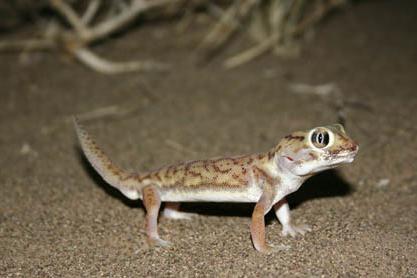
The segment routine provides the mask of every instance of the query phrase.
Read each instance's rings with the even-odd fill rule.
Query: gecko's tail
[[[105,181],[122,192],[124,195],[130,199],[140,199],[139,189],[133,189],[135,181],[131,180],[131,175],[127,172],[123,170],[113,163],[107,155],[101,150],[90,136],[86,130],[80,125],[76,117],[73,117],[74,126],[82,149],[87,159],[93,167]]]

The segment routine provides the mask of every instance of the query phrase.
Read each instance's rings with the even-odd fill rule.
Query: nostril
[[[356,142],[352,141],[349,141],[346,145],[346,150],[352,151],[353,152],[357,152],[359,148],[359,146]]]

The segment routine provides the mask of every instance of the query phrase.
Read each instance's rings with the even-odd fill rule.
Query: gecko
[[[278,144],[266,152],[248,155],[191,161],[170,165],[144,173],[131,173],[118,167],[102,150],[96,143],[81,124],[74,118],[75,128],[83,153],[92,166],[107,183],[116,188],[126,197],[133,200],[141,199],[146,210],[145,219],[145,229],[148,241],[151,245],[170,246],[169,242],[160,238],[157,225],[160,207],[162,202],[166,203],[162,215],[169,218],[178,219],[189,219],[191,213],[182,212],[178,211],[180,202],[236,202],[255,203],[251,218],[250,231],[253,246],[259,252],[269,252],[274,248],[265,242],[265,216],[272,208],[282,226],[282,235],[296,236],[298,234],[303,235],[312,229],[307,225],[295,225],[290,216],[290,209],[285,197],[299,189],[304,181],[315,174],[353,161],[359,149],[359,145],[347,135],[342,125],[338,124],[317,127],[304,131],[298,131],[291,133],[280,140]]]

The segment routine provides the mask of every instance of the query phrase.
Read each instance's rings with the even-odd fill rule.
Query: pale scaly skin
[[[142,199],[146,210],[146,231],[149,242],[164,246],[169,243],[160,239],[157,228],[158,213],[162,202],[168,202],[163,215],[174,219],[189,218],[190,215],[177,211],[179,202],[197,201],[202,202],[251,202],[256,203],[252,216],[250,231],[254,247],[259,251],[265,252],[271,249],[265,242],[265,229],[264,216],[273,207],[277,217],[283,226],[281,234],[294,236],[298,234],[303,234],[311,229],[307,225],[295,226],[291,221],[289,209],[285,196],[297,190],[305,180],[318,172],[352,162],[359,148],[357,144],[347,136],[342,126],[337,124],[293,133],[284,137],[279,144],[267,152],[258,154],[224,158],[193,161],[164,167],[157,170],[142,174],[130,174],[116,166],[103,152],[80,125],[74,120],[75,126],[81,146],[88,160],[105,181],[119,190],[127,197],[131,199]]]

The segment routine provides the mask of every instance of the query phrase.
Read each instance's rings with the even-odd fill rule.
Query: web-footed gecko
[[[96,144],[82,126],[74,119],[75,128],[83,151],[88,160],[105,181],[122,192],[128,199],[142,199],[146,212],[146,219],[145,223],[148,242],[166,247],[169,243],[161,239],[158,234],[157,221],[161,202],[168,202],[163,212],[164,216],[177,219],[190,217],[189,214],[177,211],[179,202],[251,202],[256,203],[252,216],[250,231],[253,244],[256,250],[263,252],[270,250],[265,240],[265,229],[264,216],[273,207],[276,215],[283,227],[282,234],[294,236],[311,230],[307,225],[296,226],[291,222],[289,207],[284,197],[297,190],[305,180],[318,172],[352,162],[359,149],[359,145],[347,136],[343,127],[338,124],[314,128],[310,130],[294,132],[284,137],[275,147],[264,153],[249,155],[186,162],[164,167],[147,173],[129,173],[115,165]]]

